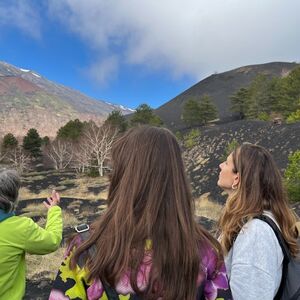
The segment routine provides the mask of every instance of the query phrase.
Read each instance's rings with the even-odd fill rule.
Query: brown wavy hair
[[[194,221],[194,205],[189,184],[186,176],[179,146],[175,137],[169,130],[163,128],[149,127],[132,128],[115,142],[112,149],[112,164],[113,168],[109,190],[107,211],[92,225],[93,230],[89,239],[76,250],[71,262],[71,266],[75,266],[81,254],[94,244],[98,251],[95,257],[85,260],[90,274],[90,279],[98,278],[113,287],[125,272],[130,270],[130,282],[135,292],[144,299],[157,299],[161,297],[172,300],[178,299],[195,300],[197,291],[196,281],[201,267],[201,250],[207,247],[214,247],[221,263],[221,249],[218,243],[203,229]],[[151,241],[152,267],[150,273],[148,286],[145,291],[138,290],[137,281],[137,276],[139,268],[145,256],[147,240]]]
[[[236,237],[245,223],[249,221],[254,217],[262,214],[264,210],[272,212],[280,228],[292,255],[296,256],[299,250],[296,239],[298,235],[296,226],[297,218],[290,208],[280,172],[271,155],[266,149],[260,146],[247,143],[240,146],[235,149],[232,154],[234,167],[233,172],[239,174],[240,180],[237,188],[227,199],[224,210],[220,218],[219,223],[221,241],[221,245],[225,254],[229,251],[233,244]]]

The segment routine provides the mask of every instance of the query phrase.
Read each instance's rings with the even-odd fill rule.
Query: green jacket
[[[55,251],[59,247],[62,237],[62,220],[61,207],[55,206],[50,208],[48,212],[47,221],[45,229],[41,228],[30,218],[18,216],[12,216],[0,222],[0,300],[19,300],[23,298],[25,291],[25,272],[26,268],[25,261],[25,253],[36,254],[46,254]]]

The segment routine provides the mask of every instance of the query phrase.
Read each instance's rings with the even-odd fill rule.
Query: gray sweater
[[[281,248],[271,227],[266,223],[258,219],[254,219],[245,224],[235,241],[233,246],[225,258],[225,262],[232,292],[234,300],[273,300],[279,287],[281,281],[283,254]],[[269,216],[269,213],[265,213]]]

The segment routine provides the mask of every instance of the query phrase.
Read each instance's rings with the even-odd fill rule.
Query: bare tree
[[[56,139],[49,145],[46,151],[46,155],[50,158],[53,163],[56,170],[61,170],[67,168],[70,164],[72,160],[73,156],[73,148],[71,143],[60,139]]]
[[[6,157],[7,153],[1,150],[1,147],[0,149],[0,162]]]
[[[88,148],[85,143],[85,139],[81,139],[78,144],[74,146],[74,158],[72,164],[76,171],[80,173],[84,173],[88,167],[89,167],[92,160],[92,156],[89,149]]]
[[[84,144],[89,152],[91,156],[91,160],[92,164],[89,166],[97,168],[100,176],[103,176],[104,165],[105,161],[109,159],[109,156],[112,144],[117,136],[118,132],[117,128],[114,128],[110,126],[104,125],[98,127],[95,123],[91,122],[84,132],[83,134],[84,138]]]
[[[3,142],[3,139],[0,139],[0,162],[4,159],[7,153],[5,152],[7,151],[4,151],[2,146]]]
[[[31,159],[29,155],[25,153],[24,152],[21,147],[16,147],[18,148],[13,149],[7,154],[7,158],[10,163],[11,163],[13,168],[16,169],[21,175],[26,169],[28,170],[30,165]]]

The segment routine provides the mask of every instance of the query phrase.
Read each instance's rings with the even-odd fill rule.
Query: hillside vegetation
[[[239,118],[239,114],[231,109],[231,96],[233,95],[242,88],[248,88],[256,77],[260,75],[264,76],[268,80],[274,78],[282,78],[287,77],[290,72],[300,65],[295,63],[273,62],[264,64],[246,66],[222,73],[216,73],[204,79],[158,108],[155,111],[167,126],[175,131],[187,127],[182,118],[182,116],[185,104],[191,99],[195,99],[199,102],[204,95],[209,95],[217,109],[218,115],[221,122],[227,122]]]
[[[300,67],[293,69],[286,77],[276,77],[270,78],[266,75],[260,74],[254,79],[248,87],[244,87],[238,90],[235,94],[231,96],[231,111],[238,113],[240,119],[259,119],[267,121],[271,120],[275,117],[279,117],[285,120],[289,123],[300,121]]]

